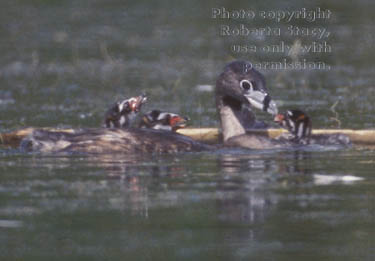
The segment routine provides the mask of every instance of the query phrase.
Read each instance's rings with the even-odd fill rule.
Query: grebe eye
[[[247,91],[251,89],[252,90],[253,90],[253,86],[252,82],[251,82],[247,80],[241,80],[240,85],[245,91]]]

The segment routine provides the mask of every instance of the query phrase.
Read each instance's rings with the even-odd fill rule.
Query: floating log
[[[354,145],[375,145],[375,130],[362,130],[340,129],[316,129],[312,131],[312,134],[345,134],[349,136],[352,141]],[[4,133],[0,133],[0,145],[7,147],[17,148],[19,145],[22,139],[29,135],[35,130],[43,130],[65,132],[72,133],[77,130],[71,129],[47,128],[37,128],[29,127],[27,128],[21,129]],[[215,128],[186,128],[178,130],[178,132],[184,135],[189,136],[195,140],[212,144],[218,143],[220,140],[220,134],[219,129]],[[276,138],[283,133],[288,132],[283,129],[254,129],[247,132],[254,134],[267,136],[272,138]]]
[[[375,145],[375,130],[368,129],[368,130],[337,129],[336,129],[316,129],[312,130],[312,134],[344,134],[349,136],[354,145]],[[196,140],[209,143],[215,143],[219,142],[220,138],[220,134],[218,128],[187,128],[185,129],[180,129],[179,133],[189,136]],[[259,129],[247,130],[248,133],[267,136],[271,138],[275,138],[279,136],[283,133],[287,133],[287,130],[279,128],[280,129]]]

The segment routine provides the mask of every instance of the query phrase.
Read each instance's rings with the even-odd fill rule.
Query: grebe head
[[[141,109],[142,105],[147,101],[147,98],[145,94],[142,94],[142,95],[131,98],[122,102],[125,102],[123,108],[125,114],[127,110],[128,111],[138,113]],[[121,113],[121,110],[120,111]]]
[[[105,124],[107,128],[122,128],[129,127],[135,119],[142,106],[147,100],[146,95],[142,94],[142,95],[123,100],[114,104],[107,112],[105,116]]]
[[[216,83],[216,102],[218,107],[229,106],[234,110],[240,111],[243,106],[250,106],[267,112],[273,115],[277,114],[277,106],[268,93],[266,87],[265,80],[262,74],[252,68],[251,63],[243,61],[234,61],[226,66],[223,73],[219,77]]]
[[[172,131],[177,131],[178,129],[186,127],[187,123],[189,119],[188,117],[184,117],[174,113],[159,111],[161,110],[154,110],[147,112],[142,118],[140,123],[140,127],[147,128],[158,129]]]
[[[312,126],[310,118],[303,112],[299,110],[288,110],[284,113],[281,113],[276,115],[274,119],[274,121],[278,123],[281,126],[286,129],[293,134],[295,139],[297,140],[306,139],[310,139],[311,133],[311,128]]]

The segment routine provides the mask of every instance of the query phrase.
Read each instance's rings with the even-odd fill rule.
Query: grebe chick
[[[140,128],[147,128],[163,130],[172,131],[174,132],[178,130],[178,129],[185,128],[189,119],[188,117],[183,117],[177,114],[168,112],[164,112],[159,110],[152,110],[143,115],[143,116],[139,125]]]
[[[295,109],[293,110],[288,110],[284,113],[277,114],[274,119],[280,126],[286,129],[290,132],[291,136],[286,135],[282,135],[280,139],[288,139],[296,144],[306,145],[306,144],[329,145],[337,145],[350,146],[351,144],[350,138],[346,135],[342,134],[312,134],[312,123],[310,118],[307,114],[300,110]]]
[[[310,118],[303,112],[299,110],[288,110],[284,113],[279,113],[274,117],[274,121],[284,128],[288,130],[291,136],[283,136],[288,139],[297,143],[308,144],[310,143],[311,134],[311,130],[312,126]]]
[[[124,101],[117,102],[106,112],[105,117],[105,126],[108,128],[126,128],[131,126],[135,119],[143,104],[147,101],[147,97],[143,94],[142,95],[123,100]]]

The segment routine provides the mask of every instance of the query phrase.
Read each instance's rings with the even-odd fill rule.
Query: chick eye
[[[251,89],[253,89],[253,85],[252,82],[251,82],[247,80],[243,80],[240,82],[240,86],[246,91],[247,91]]]

